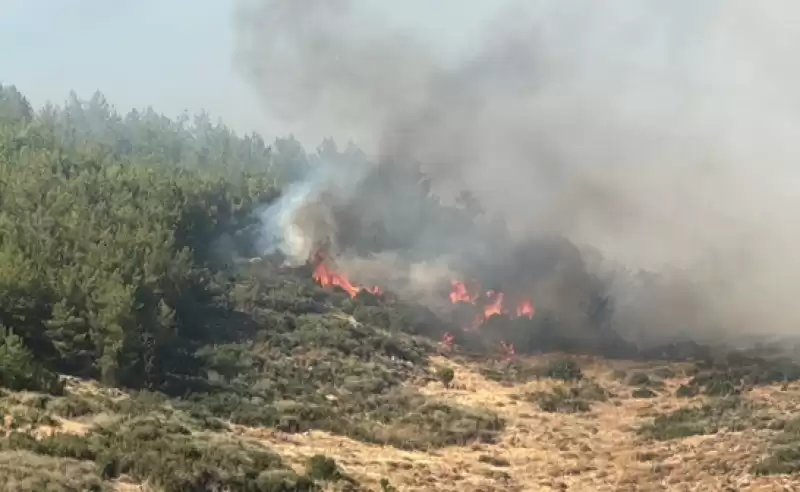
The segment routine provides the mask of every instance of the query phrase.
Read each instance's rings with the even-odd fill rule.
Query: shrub
[[[800,418],[795,418],[783,423],[781,431],[774,439],[769,450],[769,455],[765,458],[754,465],[752,468],[753,473],[760,475],[785,474],[792,474],[800,471]]]
[[[566,358],[550,361],[542,370],[542,375],[549,378],[562,380],[565,381],[577,381],[583,379],[584,376],[579,366],[575,360]]]
[[[324,455],[317,454],[308,459],[306,466],[306,474],[310,477],[314,479],[326,481],[335,481],[340,480],[343,476],[335,460]]]
[[[652,423],[643,426],[637,431],[640,435],[657,440],[666,440],[677,439],[697,435],[715,434],[722,429],[727,429],[733,431],[741,430],[749,426],[763,425],[763,421],[756,418],[756,406],[737,397],[720,398],[699,407],[688,407],[679,409],[671,413],[656,416]]]
[[[0,385],[9,389],[16,391],[26,390],[43,392],[57,395],[63,393],[64,385],[55,374],[45,369],[42,365],[35,361],[33,355],[25,346],[21,338],[1,325],[0,326]]]
[[[446,388],[449,388],[454,378],[454,372],[452,368],[445,367],[441,367],[437,369],[437,376],[438,378]]]
[[[675,392],[676,397],[683,398],[690,398],[698,395],[700,389],[696,386],[690,385],[681,385]]]
[[[528,396],[528,400],[538,403],[540,407],[543,411],[554,413],[571,413],[586,412],[590,410],[592,402],[597,401],[605,401],[608,397],[606,391],[596,383],[592,381],[582,381],[580,383],[564,387],[560,386],[555,388],[550,392],[538,392]]]
[[[94,461],[106,480],[125,474],[139,481],[150,483],[168,492],[192,490],[202,491],[222,489],[245,490],[304,491],[317,490],[311,479],[298,476],[285,467],[278,456],[261,446],[238,444],[195,437],[182,424],[149,416],[125,418],[107,427],[98,427],[85,436],[58,434],[37,440],[26,434],[14,433],[1,441],[3,449],[28,450],[42,455],[90,461]],[[265,476],[263,472],[272,470],[284,472],[279,476]]]
[[[626,384],[634,386],[647,386],[651,384],[651,380],[648,374],[638,371],[634,372],[627,377]]]
[[[496,467],[509,467],[510,463],[507,459],[500,457],[496,456],[484,455],[480,455],[478,459],[480,462],[489,464]]]
[[[397,492],[397,488],[391,485],[389,480],[385,478],[381,478],[380,482],[379,482],[381,489],[382,492]]]
[[[640,399],[648,398],[652,398],[658,396],[655,392],[649,388],[636,388],[632,393],[632,398],[642,398]]]
[[[110,492],[114,489],[103,482],[94,464],[89,462],[44,456],[26,451],[1,451],[0,456],[0,482],[4,491],[13,492]]]
[[[67,418],[76,418],[101,412],[108,407],[97,397],[73,393],[69,393],[64,397],[52,399],[46,405],[47,410],[59,416]]]
[[[711,396],[729,396],[739,394],[754,386],[778,383],[784,383],[800,379],[800,364],[788,360],[754,357],[741,352],[731,352],[719,357],[708,357],[694,366],[694,375],[688,386],[696,388],[696,392]]]

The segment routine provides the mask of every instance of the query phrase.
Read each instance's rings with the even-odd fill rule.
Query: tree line
[[[268,146],[258,134],[238,136],[222,123],[214,123],[206,113],[170,119],[149,109],[119,114],[99,92],[86,101],[72,94],[62,107],[49,104],[37,111],[14,86],[0,85],[0,322],[10,335],[20,338],[38,361],[53,371],[98,378],[108,384],[155,386],[168,371],[179,370],[191,356],[191,349],[207,337],[204,321],[208,307],[225,303],[219,270],[213,267],[211,245],[224,234],[241,234],[254,219],[252,210],[277,196],[280,188],[304,172],[310,158],[294,138],[280,139]],[[252,241],[240,241],[245,250]]]

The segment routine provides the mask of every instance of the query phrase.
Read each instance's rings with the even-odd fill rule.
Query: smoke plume
[[[794,298],[800,276],[800,258],[795,249],[800,235],[794,221],[800,212],[800,139],[800,66],[792,61],[800,42],[800,5],[791,1],[754,2],[747,0],[543,0],[510,2],[501,15],[486,22],[481,40],[458,56],[444,56],[431,41],[394,27],[364,2],[349,0],[277,0],[239,5],[237,66],[260,93],[269,112],[296,127],[351,139],[378,161],[391,158],[397,167],[420,161],[442,197],[469,189],[492,217],[501,216],[509,229],[509,244],[522,244],[541,236],[565,237],[582,250],[582,264],[611,285],[618,303],[614,322],[620,329],[651,339],[684,332],[697,337],[751,333],[790,334],[800,322],[800,304]],[[320,231],[319,224],[329,224],[330,201],[321,200],[322,191],[335,195],[335,204],[359,200],[359,209],[390,229],[415,228],[413,250],[429,252],[432,262],[449,249],[454,256],[464,258],[458,247],[470,232],[438,230],[406,209],[381,214],[380,194],[356,197],[353,192],[369,173],[364,167],[342,174],[314,175],[285,198],[315,197],[293,203],[317,216],[295,232],[295,249],[304,253],[311,235],[336,236],[335,230]]]

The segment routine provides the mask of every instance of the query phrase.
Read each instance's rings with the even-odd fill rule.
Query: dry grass
[[[681,366],[618,362],[587,358],[577,360],[584,376],[581,383],[545,378],[514,384],[489,380],[472,363],[439,357],[432,363],[454,370],[454,380],[448,387],[436,381],[419,388],[425,395],[453,404],[492,410],[508,422],[501,439],[497,444],[474,443],[466,446],[410,452],[387,446],[373,445],[319,431],[293,435],[270,429],[229,425],[230,431],[206,431],[210,437],[225,440],[259,441],[268,445],[299,472],[304,472],[308,458],[319,454],[334,458],[341,469],[369,490],[381,491],[380,481],[387,478],[397,491],[476,492],[569,490],[574,491],[769,491],[800,490],[800,475],[755,476],[750,469],[768,454],[779,425],[771,431],[767,425],[746,426],[740,433],[723,429],[714,434],[659,441],[636,431],[653,422],[654,417],[715,402],[705,397],[678,398],[674,392],[689,380]],[[36,480],[46,480],[46,487],[78,488],[97,481],[96,471],[87,463],[5,452],[3,456],[25,457],[24,465],[8,477],[15,487],[0,490],[24,490]],[[736,409],[744,419],[768,419],[776,422],[796,420],[800,412],[800,384],[757,387],[744,397],[749,404]],[[606,398],[592,399],[587,412],[546,412],[530,396],[582,384],[600,385]],[[109,416],[100,414],[74,418],[55,417],[55,425],[35,425],[30,430],[36,434],[61,433],[83,434],[92,423]],[[644,378],[630,375],[651,374],[655,396],[651,398],[636,398],[631,395]],[[124,479],[103,486],[121,492],[143,492],[151,489]],[[76,393],[95,394],[102,390],[82,382],[69,388]],[[524,363],[544,365],[550,357],[530,358]],[[81,479],[77,481],[55,477],[68,471]],[[20,393],[19,402],[23,408],[28,397]],[[125,395],[108,395],[120,399]]]
[[[388,447],[369,445],[322,432],[291,435],[269,430],[235,427],[233,431],[245,438],[263,440],[299,469],[313,454],[324,454],[334,458],[346,472],[374,490],[380,490],[379,481],[385,477],[400,491],[452,491],[467,492],[563,490],[578,491],[651,491],[662,490],[697,491],[734,490],[743,491],[800,490],[800,477],[779,476],[759,477],[750,473],[750,467],[766,453],[768,438],[766,431],[722,432],[712,435],[657,442],[645,440],[636,433],[637,428],[651,421],[653,416],[703,402],[703,398],[675,398],[674,391],[688,380],[677,369],[675,377],[666,380],[654,398],[638,399],[630,397],[633,388],[618,376],[621,371],[646,370],[650,367],[588,359],[581,361],[584,374],[604,387],[612,396],[606,401],[594,402],[586,413],[547,413],[523,397],[527,394],[549,391],[564,382],[542,379],[516,385],[503,385],[486,379],[473,367],[439,357],[434,363],[454,369],[455,377],[451,389],[434,382],[421,389],[424,393],[452,403],[492,409],[508,421],[508,426],[500,443],[447,448],[428,452],[407,452]],[[800,388],[783,391],[778,386],[757,389],[751,397],[755,402],[769,403],[777,419],[798,411]]]
[[[94,464],[68,459],[60,459],[42,456],[22,451],[2,451],[0,455],[0,490],[11,492],[17,491],[24,492],[35,490],[45,492],[53,491],[78,492],[90,490],[109,490],[103,484]]]

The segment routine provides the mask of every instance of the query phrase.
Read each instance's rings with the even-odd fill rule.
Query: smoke
[[[491,215],[503,216],[515,244],[546,235],[563,237],[600,260],[585,262],[611,285],[618,300],[615,323],[623,330],[651,339],[684,332],[696,337],[750,333],[789,334],[800,324],[800,304],[794,299],[800,274],[799,231],[794,222],[800,211],[799,172],[800,66],[791,61],[800,43],[800,5],[793,1],[699,0],[545,0],[509,2],[506,10],[485,24],[482,40],[458,56],[442,55],[433,41],[395,27],[365,3],[346,0],[275,0],[239,6],[237,64],[274,116],[309,131],[322,131],[353,139],[372,156],[392,157],[397,164],[420,161],[443,195],[468,188]],[[463,243],[463,231],[440,231],[426,226],[414,236],[416,249],[430,252]],[[397,214],[377,216],[389,229],[426,223]],[[297,249],[305,253],[309,227],[297,229]],[[363,182],[368,169],[344,174],[349,182]],[[381,204],[361,199],[361,210],[371,212]],[[313,189],[331,189],[317,174]],[[317,200],[317,215],[331,208]]]

